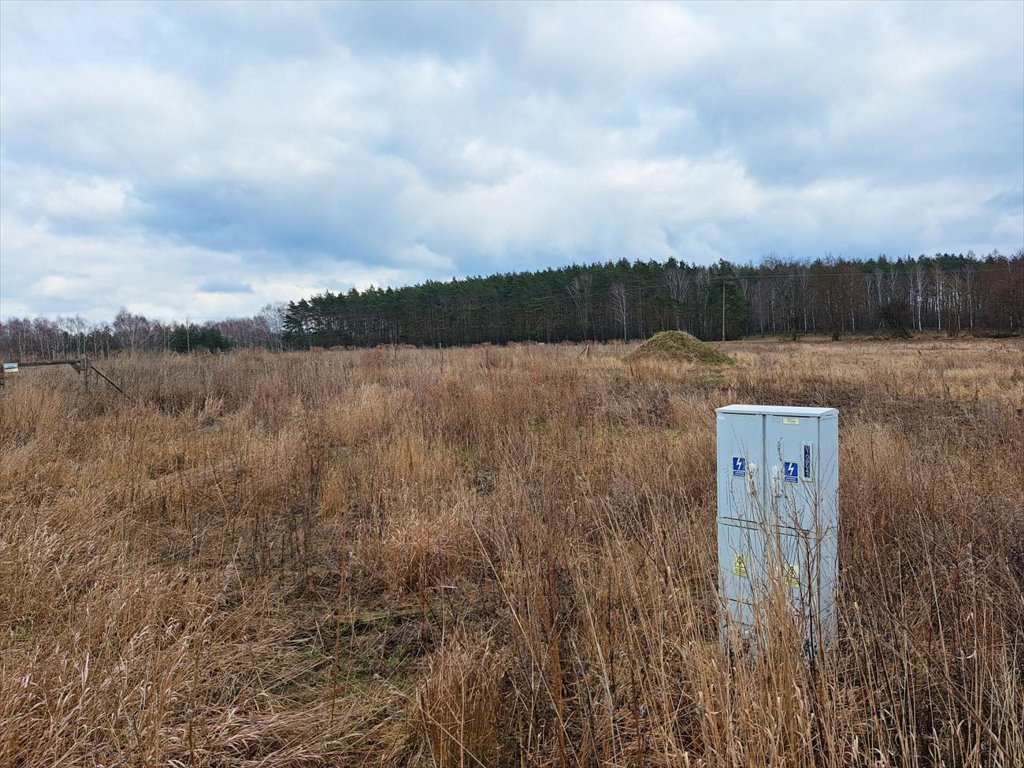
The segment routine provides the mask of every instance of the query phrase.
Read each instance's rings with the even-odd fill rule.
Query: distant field
[[[1019,339],[904,342],[738,342],[720,345],[738,363],[717,368],[660,361],[623,362],[632,346],[534,346],[121,358],[99,364],[131,397],[103,389],[83,390],[71,370],[22,370],[0,395],[0,766],[174,765],[179,766],[1020,766],[1024,758],[1024,345]],[[824,667],[808,672],[797,649],[784,647],[731,668],[716,640],[714,407],[734,402],[835,406],[841,410],[841,552],[845,593],[841,644]]]

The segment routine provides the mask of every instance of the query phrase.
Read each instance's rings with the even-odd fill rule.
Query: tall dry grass
[[[1024,346],[1014,341],[728,345],[739,364],[719,371],[679,364],[622,362],[625,348],[538,347],[330,352],[190,358],[141,357],[116,360],[105,369],[132,397],[82,388],[69,371],[25,371],[0,397],[0,765],[348,766],[1020,766],[1024,752]],[[728,658],[717,643],[713,409],[733,401],[841,407],[843,611],[840,644],[811,668],[783,636],[757,656]]]

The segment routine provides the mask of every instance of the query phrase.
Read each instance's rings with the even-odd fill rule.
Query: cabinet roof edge
[[[776,416],[807,417],[825,418],[838,416],[838,410],[834,408],[822,407],[777,406],[772,405],[734,404],[715,409],[717,414],[771,415]]]

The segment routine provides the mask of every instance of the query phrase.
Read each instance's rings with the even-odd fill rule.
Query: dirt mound
[[[728,364],[734,362],[731,358],[719,352],[710,345],[683,331],[665,331],[656,334],[646,341],[635,351],[629,355],[630,359],[654,358],[684,361],[692,361],[710,364]]]

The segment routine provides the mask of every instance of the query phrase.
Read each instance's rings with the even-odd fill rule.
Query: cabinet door
[[[814,530],[820,502],[821,486],[817,472],[819,451],[818,418],[792,417],[771,415],[765,417],[765,453],[767,506],[773,509],[778,525],[785,529],[802,530]]]
[[[836,538],[833,534],[817,535],[811,532],[801,532],[793,534],[782,533],[777,537],[779,557],[771,569],[769,578],[788,594],[793,611],[812,650],[816,648],[821,639],[835,637]]]
[[[718,523],[717,528],[720,593],[728,620],[723,626],[737,625],[745,630],[752,629],[755,620],[754,606],[758,598],[757,588],[763,568],[761,546],[765,516],[764,495],[764,416],[752,414],[719,414],[717,418],[718,460]]]
[[[720,524],[718,528],[718,546],[721,571],[720,580],[725,611],[723,630],[732,624],[748,634],[756,626],[770,628],[773,622],[783,620],[795,623],[813,649],[821,637],[834,635],[834,538],[821,538],[805,532],[796,533],[781,529],[767,530],[762,525]],[[777,596],[787,608],[781,612],[774,609]]]
[[[718,520],[751,521],[762,521],[764,514],[764,461],[763,416],[744,414],[719,414],[717,418],[718,462]]]
[[[720,573],[720,594],[726,613],[726,626],[730,623],[749,631],[755,624],[754,608],[761,599],[765,568],[763,550],[763,533],[758,525],[752,524],[748,525],[737,521],[720,521],[717,532]]]
[[[837,420],[768,416],[765,425],[767,484],[766,494],[777,515],[777,539],[780,558],[772,578],[791,588],[791,595],[797,615],[802,618],[813,647],[821,637],[833,637],[835,633],[834,601],[837,584],[838,501]]]

